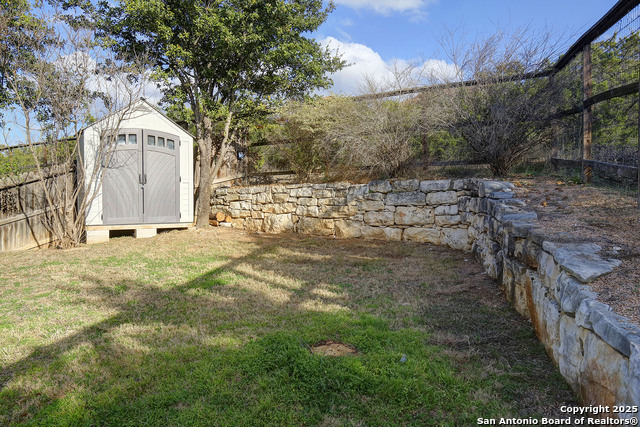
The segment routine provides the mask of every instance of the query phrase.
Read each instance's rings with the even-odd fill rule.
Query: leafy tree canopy
[[[192,112],[200,156],[200,181],[198,226],[206,225],[211,181],[219,169],[238,123],[231,118],[259,115],[273,102],[290,97],[302,97],[312,89],[326,87],[332,82],[327,74],[344,66],[342,61],[307,35],[322,24],[334,7],[331,2],[326,8],[321,0],[121,0],[115,7],[103,2],[100,8],[102,34],[110,47],[127,60],[143,55],[149,58],[158,79],[164,82],[166,100],[170,103],[189,106]],[[221,130],[216,124],[219,120],[225,122]]]

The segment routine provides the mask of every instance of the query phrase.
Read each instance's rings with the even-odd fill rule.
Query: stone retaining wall
[[[611,311],[610,307],[597,301],[589,283],[618,266],[621,261],[601,258],[598,245],[555,242],[538,227],[535,213],[526,209],[524,202],[513,198],[512,184],[502,182],[468,179],[431,181],[379,181],[358,185],[342,183],[261,186],[217,189],[212,199],[212,212],[223,211],[232,217],[234,227],[269,233],[293,232],[334,237],[416,241],[439,244],[474,253],[490,276],[496,279],[517,311],[531,321],[538,336],[568,382],[581,397],[583,404],[618,405],[640,405],[640,328]]]

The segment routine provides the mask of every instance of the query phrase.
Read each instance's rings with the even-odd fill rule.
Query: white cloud
[[[389,61],[384,61],[380,55],[369,47],[363,44],[340,41],[332,37],[328,37],[320,42],[339,55],[347,62],[347,66],[331,76],[334,84],[330,92],[352,95],[370,91],[371,87],[366,87],[367,80],[375,86],[374,90],[379,91],[395,89],[402,87],[410,87],[429,84],[429,82],[450,80],[455,78],[457,68],[453,65],[441,60],[431,59],[424,61],[415,61],[400,59],[396,59]]]
[[[387,15],[393,12],[420,12],[429,4],[434,3],[438,0],[338,0],[337,3],[356,9],[361,9],[365,8],[370,9],[377,13]]]

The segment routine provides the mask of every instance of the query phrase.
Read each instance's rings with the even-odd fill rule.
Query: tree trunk
[[[209,218],[211,202],[212,188],[212,183],[222,164],[231,139],[229,134],[232,117],[232,113],[229,111],[225,124],[223,139],[219,150],[215,155],[215,159],[212,163],[213,145],[213,125],[210,118],[204,117],[203,136],[198,142],[200,151],[200,181],[196,225],[197,228],[205,228],[209,226]]]
[[[210,135],[202,139],[198,144],[200,152],[200,183],[198,195],[198,202],[196,218],[196,228],[206,228],[209,224],[209,217],[211,194],[212,171],[211,170],[211,148]]]

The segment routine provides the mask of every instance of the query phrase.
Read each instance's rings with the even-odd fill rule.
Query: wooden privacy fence
[[[51,209],[57,209],[48,206],[44,194],[43,182],[38,179],[36,173],[30,173],[21,176],[19,180],[13,179],[0,180],[0,251],[24,249],[47,246],[52,242],[52,236],[47,227],[47,220]],[[59,180],[72,179],[72,173],[45,177],[44,184],[50,188],[54,187],[58,184]]]

